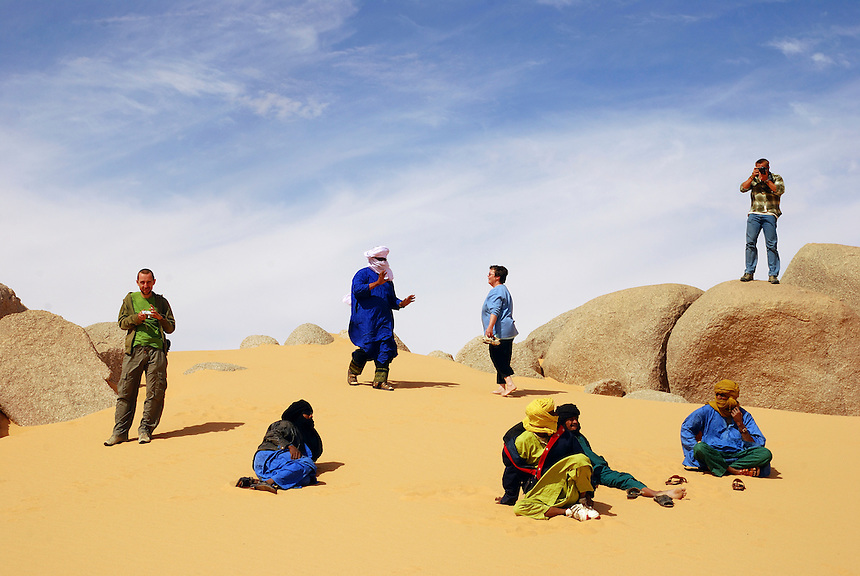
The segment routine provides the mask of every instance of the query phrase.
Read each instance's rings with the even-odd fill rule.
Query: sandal
[[[678,485],[687,482],[687,479],[681,476],[676,474],[669,477],[665,483],[667,485]]]
[[[669,495],[665,494],[661,494],[653,498],[655,502],[656,502],[662,507],[668,507],[670,508],[674,506],[674,501]]]
[[[735,479],[732,484],[732,489],[734,490],[741,491],[745,490],[745,486],[742,480],[740,479]]]
[[[387,382],[374,382],[372,386],[375,389],[391,391],[395,390],[396,389]]]
[[[277,494],[278,489],[272,480],[265,481],[258,481],[253,484],[252,488],[255,490],[266,491],[275,494]]]
[[[739,472],[742,475],[750,477],[758,477],[760,474],[760,468],[754,467],[752,468],[744,469],[740,469]]]
[[[256,480],[250,477],[241,477],[236,484],[236,487],[245,488],[250,488]]]
[[[627,490],[627,498],[630,499],[635,499],[641,495],[641,492],[639,488],[634,487]]]

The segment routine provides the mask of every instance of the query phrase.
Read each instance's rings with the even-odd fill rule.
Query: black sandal
[[[635,499],[641,495],[641,490],[638,488],[634,487],[627,490],[627,498],[630,499]]]

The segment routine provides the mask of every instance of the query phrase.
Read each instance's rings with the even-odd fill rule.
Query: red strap
[[[519,470],[530,475],[534,476],[535,478],[539,478],[539,472],[537,469],[525,468],[517,466],[515,459],[511,455],[507,445],[503,445],[503,450],[507,456],[512,465]]]
[[[538,478],[542,475],[545,462],[550,450],[559,438],[561,434],[561,430],[559,430],[548,439],[547,445],[540,458],[538,464],[536,477]]]

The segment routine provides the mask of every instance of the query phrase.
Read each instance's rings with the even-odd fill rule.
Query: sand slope
[[[860,501],[856,486],[860,419],[751,408],[774,453],[774,479],[746,479],[747,491],[731,491],[731,480],[683,471],[678,436],[679,423],[695,406],[594,396],[551,380],[517,380],[525,394],[510,400],[490,395],[494,377],[448,361],[404,353],[393,363],[392,378],[400,389],[391,393],[344,384],[351,344],[339,338],[328,346],[269,346],[245,350],[171,353],[165,415],[150,445],[102,446],[114,423],[112,409],[69,422],[29,428],[10,426],[10,436],[0,439],[0,561],[4,574],[237,574],[241,573],[494,574],[535,573],[536,569],[594,574],[719,574],[732,569],[761,574],[857,574],[860,557],[856,546]],[[629,471],[654,488],[675,472],[687,476],[689,497],[668,510],[642,498],[629,502],[622,491],[602,487],[595,496],[604,519],[585,523],[560,518],[544,522],[513,516],[512,509],[492,503],[501,492],[500,435],[521,417],[528,401],[544,395],[580,406],[584,434],[615,469]],[[251,458],[266,428],[291,401],[301,398],[311,402],[326,449],[319,463],[321,485],[271,494],[234,488],[237,477],[251,474]],[[186,368],[203,361],[229,362],[249,368],[238,372],[199,371],[184,377]]]

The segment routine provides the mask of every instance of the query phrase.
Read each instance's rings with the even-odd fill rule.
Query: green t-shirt
[[[158,320],[150,317],[142,324],[138,326],[135,335],[133,346],[149,346],[159,349],[163,349],[163,341]],[[144,298],[140,292],[132,293],[132,300],[135,313],[152,309],[154,305],[154,300]]]

